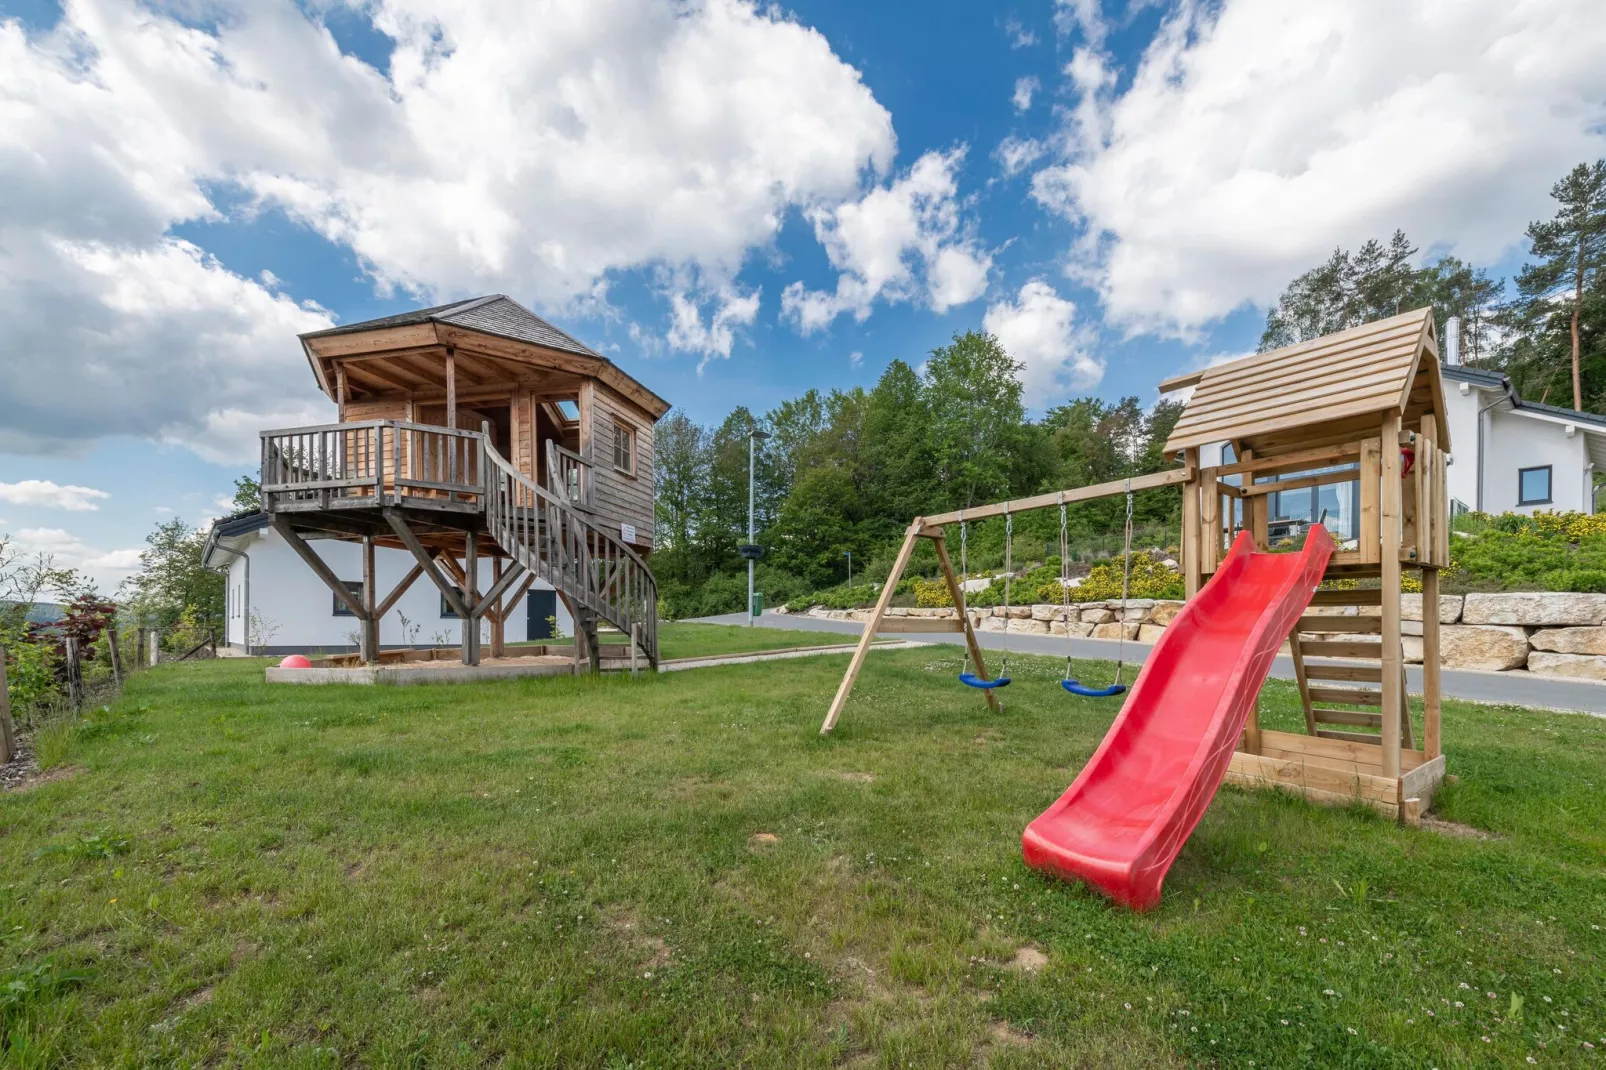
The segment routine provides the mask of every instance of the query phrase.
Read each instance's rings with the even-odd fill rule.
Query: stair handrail
[[[500,536],[503,504],[500,490],[490,485],[491,471],[529,495],[533,502],[554,510],[582,534],[581,554],[573,555],[575,559],[590,555],[588,540],[607,546],[611,553],[634,567],[644,584],[640,617],[626,599],[610,599],[601,588],[593,592],[582,567],[574,570],[578,591],[570,590],[587,608],[599,611],[609,622],[640,643],[650,662],[657,664],[656,606],[657,592],[656,579],[646,561],[627,544],[581,514],[581,509],[522,474],[500,454],[486,436],[483,449],[491,470],[486,473],[486,520],[494,535]],[[546,561],[543,570],[538,548],[535,563],[523,562],[539,575],[544,571],[548,579],[567,581],[570,571],[562,562]],[[509,530],[510,540],[522,541],[518,532]],[[633,625],[642,624],[639,632]]]

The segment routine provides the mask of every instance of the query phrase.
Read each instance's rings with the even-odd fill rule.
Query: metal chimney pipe
[[[1460,317],[1452,316],[1445,321],[1445,363],[1452,365],[1460,365]]]

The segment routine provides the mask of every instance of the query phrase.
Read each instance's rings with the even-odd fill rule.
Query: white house
[[[1454,460],[1448,472],[1449,496],[1467,508],[1490,513],[1549,511],[1595,512],[1594,475],[1598,465],[1606,472],[1606,417],[1520,399],[1505,374],[1447,363],[1442,366]]]
[[[275,656],[292,653],[356,651],[360,623],[270,526],[265,513],[215,523],[204,550],[204,566],[226,575],[226,644],[241,653]],[[461,646],[461,624],[435,585],[420,577],[381,620],[380,637],[382,648]],[[559,636],[573,634],[570,616],[550,585],[537,580],[526,597],[524,611],[509,613],[504,640],[510,643],[553,637],[552,621]],[[361,590],[361,544],[328,539],[311,542],[320,558],[355,591]],[[376,585],[381,593],[390,591],[414,566],[414,558],[404,550],[375,549]],[[480,590],[492,585],[490,562],[480,561]]]

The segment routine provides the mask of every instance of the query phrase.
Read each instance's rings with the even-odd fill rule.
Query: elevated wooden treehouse
[[[1302,526],[1325,525],[1338,543],[1320,590],[1288,639],[1306,722],[1304,734],[1263,730],[1252,719],[1229,769],[1230,780],[1290,787],[1319,798],[1357,798],[1408,821],[1428,805],[1445,772],[1440,743],[1438,571],[1449,564],[1447,472],[1450,442],[1432,310],[1423,309],[1168,380],[1160,390],[1194,390],[1165,447],[1182,460],[1191,476],[1183,488],[1183,557],[1188,597],[1218,568],[1238,531],[1248,531],[1263,551],[1296,539]],[[1416,739],[1409,710],[1404,659],[1401,584],[1405,573],[1417,573],[1422,591],[1422,735]]]
[[[503,621],[537,579],[553,586],[575,620],[576,653],[599,667],[598,627],[605,622],[625,635],[651,663],[657,662],[656,582],[648,565],[653,533],[653,426],[670,405],[617,366],[504,296],[494,295],[306,334],[300,338],[320,388],[339,406],[336,424],[262,431],[261,500],[276,529],[361,621],[364,657],[378,661],[380,620],[413,581],[428,576],[463,623],[463,661],[479,664],[481,620],[490,621],[493,656],[501,653]],[[362,542],[365,575],[360,595],[351,593],[306,543],[318,537]],[[374,547],[398,547],[412,553],[416,567],[385,596],[374,590]],[[480,560],[492,559],[492,581],[480,591]]]

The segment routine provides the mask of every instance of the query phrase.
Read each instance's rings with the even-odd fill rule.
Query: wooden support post
[[[366,617],[362,620],[363,658],[368,665],[378,665],[380,655],[380,618],[376,612],[377,584],[374,540],[372,536],[364,536],[362,540],[363,594],[362,599]]]
[[[457,396],[455,374],[455,348],[448,346],[445,355],[446,420],[448,428],[456,429],[457,425]]]
[[[499,555],[493,558],[493,590],[497,591],[496,600],[486,613],[492,620],[491,639],[491,657],[495,659],[505,655],[505,624],[501,596],[501,581],[503,577],[504,559]]]
[[[1221,497],[1218,477],[1208,470],[1201,474],[1199,481],[1200,493],[1200,526],[1202,531],[1201,548],[1201,572],[1214,574],[1222,559]]]
[[[115,618],[108,622],[106,633],[111,664],[114,680],[114,686],[121,687],[122,670],[118,639],[117,625]]]
[[[1185,597],[1191,599],[1198,593],[1202,580],[1200,514],[1200,487],[1197,481],[1191,480],[1183,485],[1182,522],[1182,538],[1181,542],[1185,583]],[[1197,448],[1185,450],[1186,468],[1191,473],[1198,473],[1199,452]]]
[[[70,705],[75,713],[80,711],[84,704],[84,696],[81,669],[81,657],[80,642],[75,638],[69,637],[65,639],[66,661],[66,676]]]
[[[477,665],[479,661],[479,618],[475,613],[477,598],[475,591],[477,575],[477,538],[472,531],[465,535],[463,564],[465,580],[463,589],[465,608],[469,611],[462,619],[462,663],[469,666]]]
[[[1303,654],[1297,626],[1289,635],[1290,652],[1305,719],[1308,734],[1315,736],[1318,730],[1314,714],[1314,708],[1310,695]]]
[[[1439,603],[1439,569],[1425,567],[1422,572],[1423,629],[1422,642],[1423,649],[1422,680],[1424,724],[1423,729],[1423,751],[1426,760],[1431,760],[1441,755],[1440,707],[1441,669]]]
[[[14,728],[10,713],[9,696],[6,673],[6,654],[4,646],[0,646],[0,764],[9,763],[14,757],[16,752]]]
[[[140,626],[137,631],[137,637],[131,669],[136,669],[143,665],[147,644],[147,630],[144,626]]]
[[[470,615],[460,590],[447,581],[430,553],[420,542],[401,515],[387,508],[384,514],[387,521],[400,539],[413,555],[420,569],[437,587],[450,608],[462,619]]]
[[[1245,722],[1244,747],[1248,753],[1257,755],[1261,752],[1260,704],[1260,696],[1258,692]]]
[[[346,415],[347,403],[349,396],[349,388],[346,369],[344,362],[338,362],[336,366],[336,396],[338,411],[338,422],[343,423],[347,422]]]
[[[360,621],[366,617],[366,610],[363,604],[331,570],[328,566],[300,535],[293,530],[282,515],[273,516],[271,524],[283,539]]]
[[[1397,779],[1401,772],[1401,712],[1403,707],[1400,581],[1401,517],[1402,496],[1401,457],[1398,442],[1401,420],[1398,411],[1386,414],[1381,424],[1379,511],[1382,621],[1381,627],[1382,699],[1381,737],[1382,755],[1381,770],[1384,777]]]
[[[640,622],[631,624],[630,639],[630,670],[632,678],[637,678],[639,671],[639,658],[638,658],[641,627]]]
[[[883,586],[874,611],[865,626],[859,643],[836,693],[820,730],[821,734],[829,734],[835,727],[875,638],[875,622],[883,617],[902,574],[910,559],[924,521],[917,518],[908,528],[903,543]]]
[[[983,680],[991,680],[974,630],[974,623],[968,610],[968,602],[959,579],[955,574],[946,549],[945,537],[940,534],[932,537],[937,558],[956,608],[958,612],[967,650],[978,677]],[[989,689],[983,691],[991,712],[998,713],[1001,708],[995,692]]]
[[[1360,478],[1359,482],[1360,518],[1358,547],[1363,563],[1378,563],[1381,550],[1381,513],[1382,461],[1379,440],[1368,439],[1362,442],[1359,463]]]

